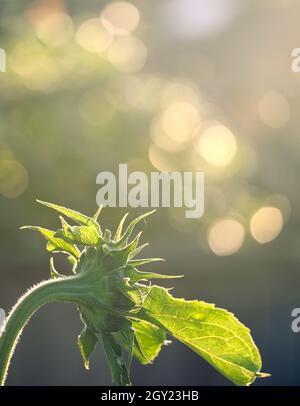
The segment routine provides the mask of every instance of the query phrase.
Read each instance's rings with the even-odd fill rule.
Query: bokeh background
[[[291,50],[300,46],[300,3],[296,0],[162,0],[119,2],[95,0],[42,0],[38,1],[0,0],[0,46],[7,51],[7,73],[0,73],[0,270],[0,307],[9,310],[23,292],[33,284],[48,277],[49,257],[42,238],[28,231],[18,231],[22,224],[36,224],[55,229],[58,225],[56,215],[34,202],[39,198],[92,214],[96,208],[96,175],[103,170],[117,171],[119,163],[128,163],[129,170],[155,171],[205,171],[205,214],[200,220],[186,219],[181,209],[161,209],[144,225],[145,239],[151,242],[147,254],[166,258],[166,263],[147,267],[160,272],[186,274],[184,279],[174,283],[174,295],[206,300],[231,310],[250,328],[263,357],[263,370],[272,373],[272,377],[257,381],[254,385],[300,385],[300,335],[291,331],[291,310],[300,306],[300,203],[299,194],[300,144],[299,131],[300,75],[291,71]],[[13,360],[8,380],[9,385],[102,385],[110,383],[110,375],[101,348],[94,354],[89,372],[85,371],[75,342],[82,325],[72,305],[51,304],[37,313],[26,328]],[[139,385],[231,385],[196,355],[178,342],[164,348],[154,365],[144,367],[133,364],[133,382]],[[125,210],[107,208],[101,220],[109,227],[115,227]]]

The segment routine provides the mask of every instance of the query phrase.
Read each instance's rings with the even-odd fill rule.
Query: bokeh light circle
[[[207,162],[215,166],[221,167],[227,165],[231,162],[235,155],[237,149],[237,145],[235,137],[229,129],[223,125],[213,125],[204,130],[200,137],[198,141],[197,147],[200,154]]]
[[[243,244],[245,237],[245,231],[243,225],[235,219],[226,217],[218,220],[213,224],[209,231],[208,238],[208,242],[211,249],[216,255],[221,256],[227,256],[231,255],[235,253],[240,249]]]

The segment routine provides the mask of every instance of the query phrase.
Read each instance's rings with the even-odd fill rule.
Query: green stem
[[[0,338],[0,386],[4,385],[6,380],[8,368],[17,343],[24,327],[34,313],[42,306],[50,302],[57,301],[72,302],[77,304],[81,303],[82,290],[78,287],[78,276],[74,276],[63,279],[61,278],[54,280],[43,282],[33,287],[22,297],[20,299],[11,311],[5,322]]]

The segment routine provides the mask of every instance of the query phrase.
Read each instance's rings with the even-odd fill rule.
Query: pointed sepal
[[[51,203],[43,201],[37,199],[36,201],[41,204],[58,212],[64,215],[77,223],[81,225],[89,225],[93,219],[81,213],[68,208]]]
[[[121,238],[122,233],[124,224],[126,219],[128,215],[128,213],[126,213],[121,220],[118,226],[117,230],[115,234],[114,240],[117,241]]]
[[[47,250],[51,252],[62,252],[67,253],[72,255],[76,258],[79,258],[80,254],[80,252],[76,246],[72,244],[70,244],[63,239],[59,237],[55,236],[56,232],[51,230],[36,226],[24,226],[20,228],[23,229],[27,229],[37,231],[43,235],[46,239],[48,242],[47,246]]]
[[[149,272],[142,272],[135,268],[135,267],[129,265],[127,266],[126,266],[123,272],[124,272],[124,276],[129,278],[131,283],[135,283],[141,281],[141,280],[158,279],[169,279],[180,278],[184,276],[182,275],[166,275],[157,273]]]
[[[128,264],[135,267],[143,265],[148,263],[161,261],[165,261],[165,259],[161,258],[145,258],[143,259],[132,259],[128,261]]]
[[[127,241],[131,234],[135,226],[141,221],[147,217],[155,212],[157,210],[153,210],[149,212],[143,214],[131,221],[124,233],[121,237],[119,241],[117,241],[117,243],[119,246],[126,245],[127,243]]]

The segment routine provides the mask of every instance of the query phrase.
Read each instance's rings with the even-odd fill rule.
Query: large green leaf
[[[212,304],[198,301],[188,301],[172,297],[166,289],[153,285],[144,303],[144,310],[150,319],[155,320],[173,336],[188,346],[201,356],[225,376],[237,385],[248,385],[252,383],[259,374],[261,367],[261,360],[259,352],[251,337],[249,329],[247,328],[235,318],[233,314],[223,309],[217,308]]]

